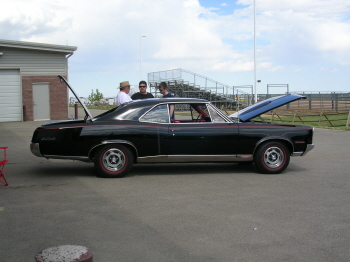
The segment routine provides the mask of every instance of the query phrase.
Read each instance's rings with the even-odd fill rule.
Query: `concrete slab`
[[[74,245],[90,247],[96,261],[298,261],[350,261],[348,243],[350,243],[350,207],[348,203],[350,190],[349,169],[350,132],[316,129],[315,134],[315,149],[306,156],[293,158],[285,173],[278,175],[264,175],[257,173],[253,165],[243,166],[235,164],[181,164],[135,165],[127,177],[120,179],[107,179],[97,178],[92,164],[74,161],[48,160],[33,156],[29,149],[32,133],[41,122],[0,123],[0,146],[9,146],[6,170],[8,187],[0,185],[0,262],[33,261],[36,254],[45,248],[63,245]]]

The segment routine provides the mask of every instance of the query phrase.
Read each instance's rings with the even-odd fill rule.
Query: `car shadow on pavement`
[[[158,164],[135,164],[130,171],[125,177],[145,176],[180,175],[221,175],[225,174],[234,175],[267,175],[265,174],[261,174],[256,168],[254,164],[221,163],[164,163]],[[96,177],[98,174],[94,167],[93,163],[87,163],[76,161],[58,161],[56,162],[51,160],[48,162],[41,162],[27,169],[26,176],[33,178],[37,178],[50,177],[54,178],[85,177]],[[308,171],[297,165],[292,164],[281,174],[276,175],[282,175]]]
[[[168,164],[137,164],[133,166],[130,172],[127,176],[139,176],[162,175],[198,175],[211,174],[215,175],[220,174],[256,174],[257,172],[253,164],[249,165],[244,165],[233,163],[180,163],[172,164],[166,163]]]

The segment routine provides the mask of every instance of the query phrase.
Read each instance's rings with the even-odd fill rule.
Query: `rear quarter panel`
[[[34,133],[32,140],[33,143],[40,143],[40,154],[47,155],[70,156],[82,156],[87,157],[92,149],[101,145],[103,141],[125,140],[133,144],[135,147],[139,156],[163,154],[167,154],[167,145],[166,140],[168,136],[168,125],[161,126],[158,124],[146,123],[142,123],[135,121],[122,121],[99,121],[75,125],[50,126],[38,128]]]
[[[313,128],[308,126],[286,125],[275,124],[271,123],[250,122],[248,123],[240,123],[239,126],[240,133],[239,146],[239,154],[252,154],[257,146],[263,142],[270,140],[277,140],[289,142],[292,146],[291,153],[296,152],[301,152],[305,151],[307,145],[312,143]]]

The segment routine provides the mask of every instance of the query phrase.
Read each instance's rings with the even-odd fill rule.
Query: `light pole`
[[[253,2],[254,18],[254,98],[255,104],[257,101],[257,95],[256,82],[257,84],[256,75],[256,15],[255,0]]]
[[[140,81],[143,80],[142,77],[142,38],[147,36],[144,36],[140,35]]]

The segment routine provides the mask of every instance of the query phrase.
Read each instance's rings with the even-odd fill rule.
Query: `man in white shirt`
[[[130,91],[130,85],[128,81],[125,81],[120,83],[120,91],[116,98],[116,105],[118,106],[122,104],[127,102],[132,101],[132,100],[128,94]]]

